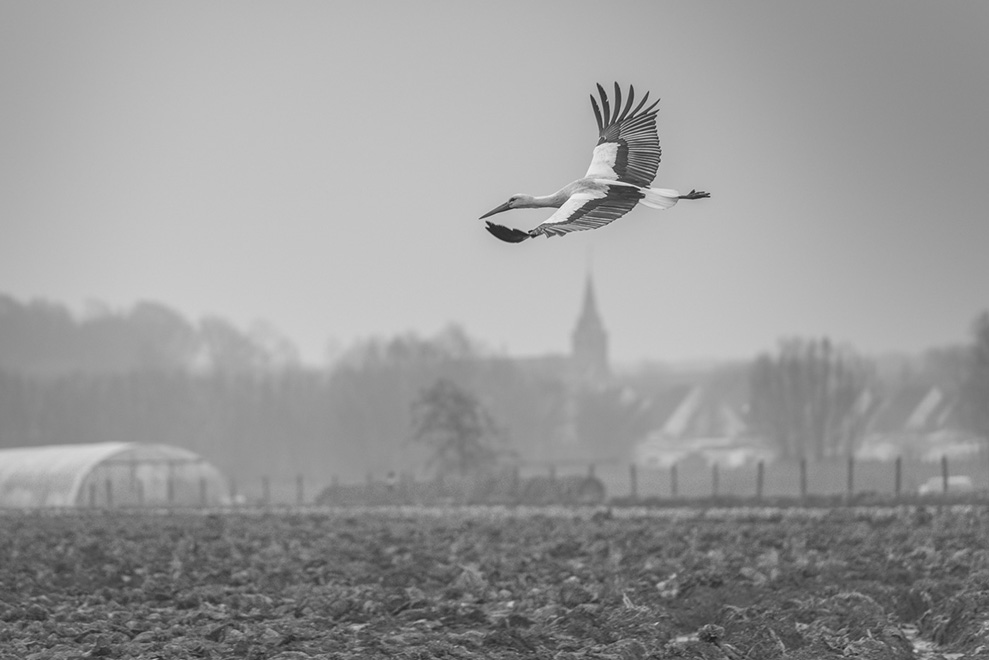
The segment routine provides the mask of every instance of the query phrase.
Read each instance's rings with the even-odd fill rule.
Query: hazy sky
[[[567,351],[589,264],[616,360],[745,357],[773,348],[782,335],[828,335],[864,351],[913,350],[967,339],[971,320],[989,305],[989,6],[984,2],[556,2],[16,2],[0,1],[0,293],[57,300],[80,310],[95,299],[121,310],[140,300],[158,300],[194,318],[216,313],[243,327],[265,319],[297,343],[307,357],[319,361],[329,340],[343,346],[366,335],[431,334],[453,321],[490,346],[518,355]],[[547,194],[585,173],[597,135],[588,96],[596,84],[616,81],[662,98],[658,123],[664,157],[655,186],[709,190],[713,197],[664,212],[641,207],[604,229],[509,246],[486,233],[478,217],[516,193]],[[499,216],[506,224],[528,229],[549,215],[547,211],[517,211]]]

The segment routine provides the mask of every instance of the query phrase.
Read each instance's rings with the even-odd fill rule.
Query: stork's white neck
[[[531,196],[525,200],[525,207],[536,208],[543,208],[545,207],[558,208],[567,200],[568,196],[562,190],[550,195],[540,196]]]

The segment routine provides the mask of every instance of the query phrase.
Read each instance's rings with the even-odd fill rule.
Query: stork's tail
[[[503,241],[511,243],[519,243],[531,237],[531,233],[517,229],[511,228],[488,221],[486,221],[486,229],[493,235]]]
[[[678,191],[673,189],[651,188],[647,189],[643,189],[644,198],[640,200],[640,203],[651,208],[662,209],[668,209],[673,207],[681,199],[699,199],[711,197],[709,193],[701,191],[691,190],[691,192],[685,195],[681,195]]]

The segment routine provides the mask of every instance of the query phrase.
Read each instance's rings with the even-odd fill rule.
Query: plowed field
[[[503,509],[173,513],[6,514],[0,517],[0,659],[85,658],[547,658],[821,660],[834,659],[989,658],[989,511],[976,507],[932,508],[692,511]]]

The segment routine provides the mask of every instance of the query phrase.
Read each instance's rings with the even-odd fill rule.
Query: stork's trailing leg
[[[682,195],[676,190],[672,189],[656,188],[643,188],[641,190],[644,196],[639,202],[648,207],[658,209],[668,209],[673,207],[680,199],[700,199],[710,197],[709,193],[693,190],[689,193]]]
[[[530,238],[533,234],[522,230],[511,228],[488,221],[486,229],[493,235],[503,241],[513,243],[518,243]]]
[[[679,196],[679,199],[696,199],[709,198],[710,194],[706,192],[702,191],[691,190],[689,194]]]

